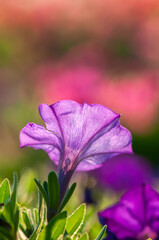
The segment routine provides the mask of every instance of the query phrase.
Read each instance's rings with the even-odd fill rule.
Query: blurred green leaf
[[[85,233],[78,239],[81,240],[89,240],[88,234],[86,233]]]
[[[6,238],[10,240],[15,239],[16,239],[17,232],[19,221],[19,207],[17,203],[16,202],[17,191],[18,179],[16,171],[13,175],[13,184],[11,196],[12,197],[8,198],[6,205],[3,208],[1,212],[1,223],[0,234],[6,236]],[[3,228],[2,226],[3,224]]]
[[[60,236],[60,235],[64,233],[66,222],[67,214],[66,210],[65,212],[63,212],[59,214],[51,220],[48,224],[41,232],[38,238],[36,239],[39,240],[57,240]]]
[[[35,228],[38,224],[39,222],[39,214],[37,209],[35,208],[34,207],[32,214],[33,222]]]
[[[0,186],[0,203],[4,203],[4,205],[9,197],[10,199],[10,184],[8,179],[4,179]]]
[[[23,208],[22,213],[22,218],[26,226],[27,237],[28,236],[29,236],[33,233],[34,229],[34,228],[32,224],[31,218],[30,209]]]
[[[54,213],[55,213],[59,206],[60,195],[59,184],[57,176],[55,172],[53,171],[49,173],[48,178],[48,189],[49,205],[49,211],[50,217],[49,215],[50,219],[51,219]]]
[[[102,238],[106,230],[106,226],[107,225],[103,226],[102,230],[101,230],[96,239],[97,240],[103,239]]]
[[[13,213],[15,211],[16,203],[17,189],[18,181],[18,177],[16,172],[14,172],[13,175],[13,184],[11,197],[12,209]]]
[[[61,212],[68,202],[72,195],[76,187],[76,183],[73,183],[71,187],[70,186],[70,190],[69,188],[66,193],[63,201],[59,209],[59,212]]]
[[[47,181],[44,181],[43,184],[43,186],[47,195],[48,195],[48,185]]]
[[[18,231],[19,221],[19,207],[17,204],[16,209],[14,216],[14,235],[16,238],[17,229]]]
[[[13,240],[13,238],[10,231],[9,231],[3,227],[0,226],[0,239],[9,240]]]
[[[44,199],[48,207],[48,199],[47,195],[40,182],[35,178],[34,179],[34,180],[43,197],[44,197]]]
[[[39,235],[41,231],[45,226],[46,214],[44,204],[44,200],[42,199],[39,209],[40,210],[35,211],[35,217],[33,218],[37,218],[38,222],[39,223],[35,226],[35,230],[30,239],[31,240],[36,240]],[[38,217],[37,215],[38,213]]]
[[[68,217],[66,227],[66,231],[69,235],[73,236],[72,235],[76,234],[78,230],[82,224],[83,223],[86,211],[86,206],[87,205],[83,204],[79,206],[72,215]]]

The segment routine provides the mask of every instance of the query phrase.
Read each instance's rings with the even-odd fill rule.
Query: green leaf
[[[8,203],[7,201],[7,203],[2,210],[1,214],[3,218],[3,220],[4,218],[6,222],[12,226],[13,226],[13,218],[12,205],[10,200]]]
[[[47,181],[44,181],[43,183],[43,187],[47,195],[48,195],[48,185]]]
[[[6,238],[0,231],[0,239],[2,240],[6,240]]]
[[[18,178],[17,174],[15,171],[13,174],[13,184],[11,198],[12,209],[13,213],[14,213],[16,205],[16,200],[17,192]]]
[[[4,179],[0,186],[0,203],[4,203],[4,205],[9,197],[10,199],[10,187],[9,180],[8,179]]]
[[[45,210],[46,210],[44,206],[44,201],[42,198],[42,205],[41,203],[40,213],[37,215],[39,215],[38,218],[38,223],[36,228],[30,239],[31,240],[37,240],[38,235],[39,236],[41,229],[45,226],[44,223],[46,219],[46,218],[45,214],[46,216]]]
[[[44,197],[44,199],[48,207],[48,198],[46,193],[39,181],[35,178],[34,179],[34,180],[43,197]]]
[[[88,234],[86,233],[85,233],[78,239],[81,240],[89,240]]]
[[[76,183],[73,183],[71,187],[69,187],[71,188],[67,190],[69,191],[67,191],[63,201],[59,209],[59,212],[61,212],[68,202],[72,195],[76,187]]]
[[[63,212],[59,214],[51,220],[48,224],[41,232],[38,238],[36,239],[39,240],[57,240],[60,236],[60,235],[64,233],[66,222],[67,214],[66,210],[65,212]]]
[[[34,230],[31,220],[29,215],[31,215],[30,212],[31,211],[24,208],[22,211],[22,217],[24,222],[26,226],[26,229],[29,235],[31,235]]]
[[[2,236],[2,239],[9,240],[7,239],[12,240],[13,240],[13,238],[11,234],[11,232],[0,226],[0,236]],[[0,237],[0,239],[1,239],[1,238]]]
[[[43,201],[42,195],[39,189],[38,190],[38,221],[40,224],[41,218],[41,212]]]
[[[16,239],[16,234],[18,229],[19,221],[19,206],[16,205],[16,208],[14,216],[14,236]]]
[[[39,214],[37,209],[35,208],[34,207],[32,214],[33,221],[34,223],[34,227],[38,225],[36,224],[38,224],[40,219],[39,218]]]
[[[85,215],[86,211],[86,207],[85,204],[83,204],[79,206],[72,215],[68,217],[66,227],[66,232],[70,235],[72,236],[73,235],[77,232],[84,220]]]
[[[101,230],[96,239],[96,240],[100,240],[103,236],[106,230],[106,224]]]
[[[57,176],[55,172],[53,171],[49,173],[48,178],[48,188],[49,204],[49,208],[54,211],[56,211],[58,209],[59,205],[60,195],[59,184]]]
[[[6,203],[1,212],[1,220],[2,222],[0,230],[1,235],[3,235],[7,237],[7,239],[13,240],[11,239],[16,239],[16,236],[19,223],[19,207],[17,203],[16,204],[17,191],[18,179],[16,171],[13,175],[13,184],[11,196],[6,202]],[[4,225],[3,229],[2,227],[6,221],[6,228]]]

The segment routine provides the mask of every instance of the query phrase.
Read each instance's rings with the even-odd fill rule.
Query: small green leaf
[[[37,227],[36,227],[34,232],[31,237],[30,240],[37,240],[38,235],[39,237],[40,232],[43,227],[44,225],[45,227],[44,223],[46,219],[46,215],[45,217],[46,213],[45,210],[46,210],[44,206],[44,201],[42,198],[42,205],[41,203],[40,214],[39,212],[40,216],[38,218],[38,222]]]
[[[24,208],[22,212],[22,216],[24,223],[25,223],[27,232],[29,236],[33,233],[34,229],[29,215],[30,215],[30,210],[28,210]]]
[[[81,240],[89,240],[88,234],[86,233],[85,233],[78,239]]]
[[[44,181],[43,184],[44,189],[47,195],[48,195],[48,185],[47,181]]]
[[[12,209],[13,213],[14,213],[16,205],[16,200],[17,192],[18,178],[17,174],[15,171],[13,174],[13,184],[11,198]]]
[[[86,207],[85,204],[81,204],[75,211],[72,215],[68,217],[66,227],[66,231],[70,236],[71,234],[71,236],[75,234],[81,226],[82,222],[83,223],[86,211]]]
[[[53,171],[49,173],[48,178],[48,188],[49,204],[49,208],[54,211],[56,211],[58,209],[59,205],[60,195],[59,184],[57,176],[55,172]]]
[[[39,221],[39,214],[37,209],[35,207],[33,210],[32,216],[34,224],[34,227],[37,226],[37,225]]]
[[[68,202],[72,195],[76,187],[76,183],[73,183],[71,187],[69,187],[71,188],[67,190],[69,191],[67,191],[63,201],[59,209],[59,212],[61,212]]]
[[[51,220],[48,224],[41,232],[38,238],[36,239],[39,240],[57,240],[60,236],[60,235],[64,233],[66,222],[67,214],[66,210],[65,212],[63,212],[59,214]]]
[[[41,218],[41,211],[43,200],[42,195],[39,189],[38,190],[38,221],[40,224]]]
[[[3,218],[3,220],[4,218],[6,222],[12,226],[13,226],[13,217],[12,206],[11,201],[8,201],[3,209],[2,208],[1,214]]]
[[[96,240],[100,240],[103,236],[106,230],[106,224],[101,230],[96,239]]]
[[[4,205],[9,197],[10,199],[10,187],[9,180],[8,179],[4,179],[0,186],[0,203],[4,203]]]
[[[19,207],[20,206],[16,205],[16,208],[14,216],[14,236],[16,239],[16,234],[18,229],[19,221]]]
[[[46,203],[48,206],[48,198],[46,193],[39,181],[35,178],[34,179],[34,180],[36,184],[42,195],[43,196]]]

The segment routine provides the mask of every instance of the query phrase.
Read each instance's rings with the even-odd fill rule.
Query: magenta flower
[[[104,163],[101,168],[95,170],[91,172],[96,179],[98,183],[99,184],[105,188],[109,188],[113,190],[118,192],[140,186],[141,183],[152,183],[153,176],[153,172],[151,168],[151,165],[147,162],[145,158],[132,154],[123,154],[116,156],[109,160]]]
[[[128,192],[124,194],[118,203],[111,207],[99,213],[99,218],[102,224],[107,224],[108,228],[108,239],[128,240],[144,240],[149,237],[155,240],[159,237],[159,194],[148,185],[142,184],[141,186]]]
[[[112,157],[121,153],[132,153],[132,138],[130,132],[119,124],[119,119],[120,115],[115,113],[104,106],[95,104],[89,105],[85,103],[81,105],[71,100],[65,100],[56,103],[50,106],[46,104],[41,104],[39,107],[40,114],[46,125],[46,130],[42,125],[38,125],[33,123],[29,123],[21,130],[20,137],[20,147],[26,147],[24,146],[32,147],[35,149],[42,149],[46,151],[51,159],[59,166],[59,179],[61,192],[65,192],[71,177],[77,166],[79,170],[90,170],[99,167],[105,161]]]

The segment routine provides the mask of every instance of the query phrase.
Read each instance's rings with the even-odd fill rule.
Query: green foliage
[[[1,194],[1,200],[4,205],[0,211],[0,223],[1,221],[0,228],[0,233],[1,239],[7,239],[12,240],[16,239],[17,232],[19,223],[19,207],[16,201],[17,191],[18,178],[16,173],[14,173],[13,178],[13,185],[11,195],[10,194],[10,185],[8,180],[6,179],[3,181],[0,187]]]
[[[37,217],[37,209],[33,209],[32,211],[29,209],[23,208],[21,211],[21,215],[20,224],[19,226],[22,232],[24,233],[26,237],[30,237],[36,229],[38,224]]]
[[[66,232],[71,236],[72,236],[77,233],[77,232],[80,228],[84,220],[85,215],[86,211],[86,207],[85,204],[82,204],[81,206],[76,209],[74,213],[70,216],[69,217],[67,221],[66,228]]]
[[[60,206],[60,193],[59,182],[57,176],[55,172],[50,172],[48,176],[48,182],[44,180],[43,185],[35,178],[35,182],[38,188],[38,208],[30,209],[26,207],[21,207],[17,202],[17,194],[18,178],[15,172],[13,176],[13,180],[12,191],[10,189],[10,184],[8,179],[4,179],[0,186],[0,240],[89,240],[88,232],[85,232],[85,226],[87,221],[92,215],[92,211],[88,211],[86,216],[86,204],[81,204],[71,215],[67,217],[67,212],[62,210],[66,205],[71,197],[76,187],[76,183],[73,183],[71,187],[67,191]],[[96,240],[101,240],[105,231],[106,227],[103,227],[100,232],[101,226]]]
[[[48,224],[41,232],[38,238],[36,239],[39,240],[56,240],[60,237],[61,233],[63,236],[64,232],[66,223],[67,216],[67,212],[65,212],[67,211],[63,212],[59,214],[51,220]]]
[[[47,194],[45,190],[42,186],[40,182],[40,180],[39,182],[36,178],[34,179],[36,184],[42,195],[44,199],[47,206],[48,206],[48,198]]]
[[[59,212],[61,212],[68,202],[72,195],[76,187],[76,183],[73,183],[71,187],[69,188],[71,189],[68,189],[63,200],[61,205],[59,209]]]
[[[88,240],[89,238],[87,233],[83,233],[85,234],[81,235],[81,237],[79,237],[79,240]]]
[[[47,220],[48,222],[55,216],[59,213],[61,212],[68,202],[72,195],[75,189],[76,185],[76,183],[72,184],[72,186],[67,191],[64,197],[64,199],[62,199],[62,202],[60,206],[60,188],[58,179],[56,173],[53,171],[51,171],[48,176],[48,182],[46,181],[43,182],[43,187],[42,184],[36,178],[34,179],[37,186],[42,196],[43,197],[47,207]]]
[[[98,240],[102,239],[103,236],[106,230],[106,225],[105,225],[100,232],[97,237],[96,240]]]
[[[43,186],[44,184],[46,195],[47,193],[48,190],[48,220],[49,222],[52,218],[57,212],[59,206],[60,196],[60,189],[58,179],[56,173],[53,171],[49,173],[48,178],[48,189],[47,186],[44,182]]]
[[[2,205],[5,204],[10,197],[10,185],[8,179],[3,179],[5,180],[1,183],[0,188],[0,202]]]

